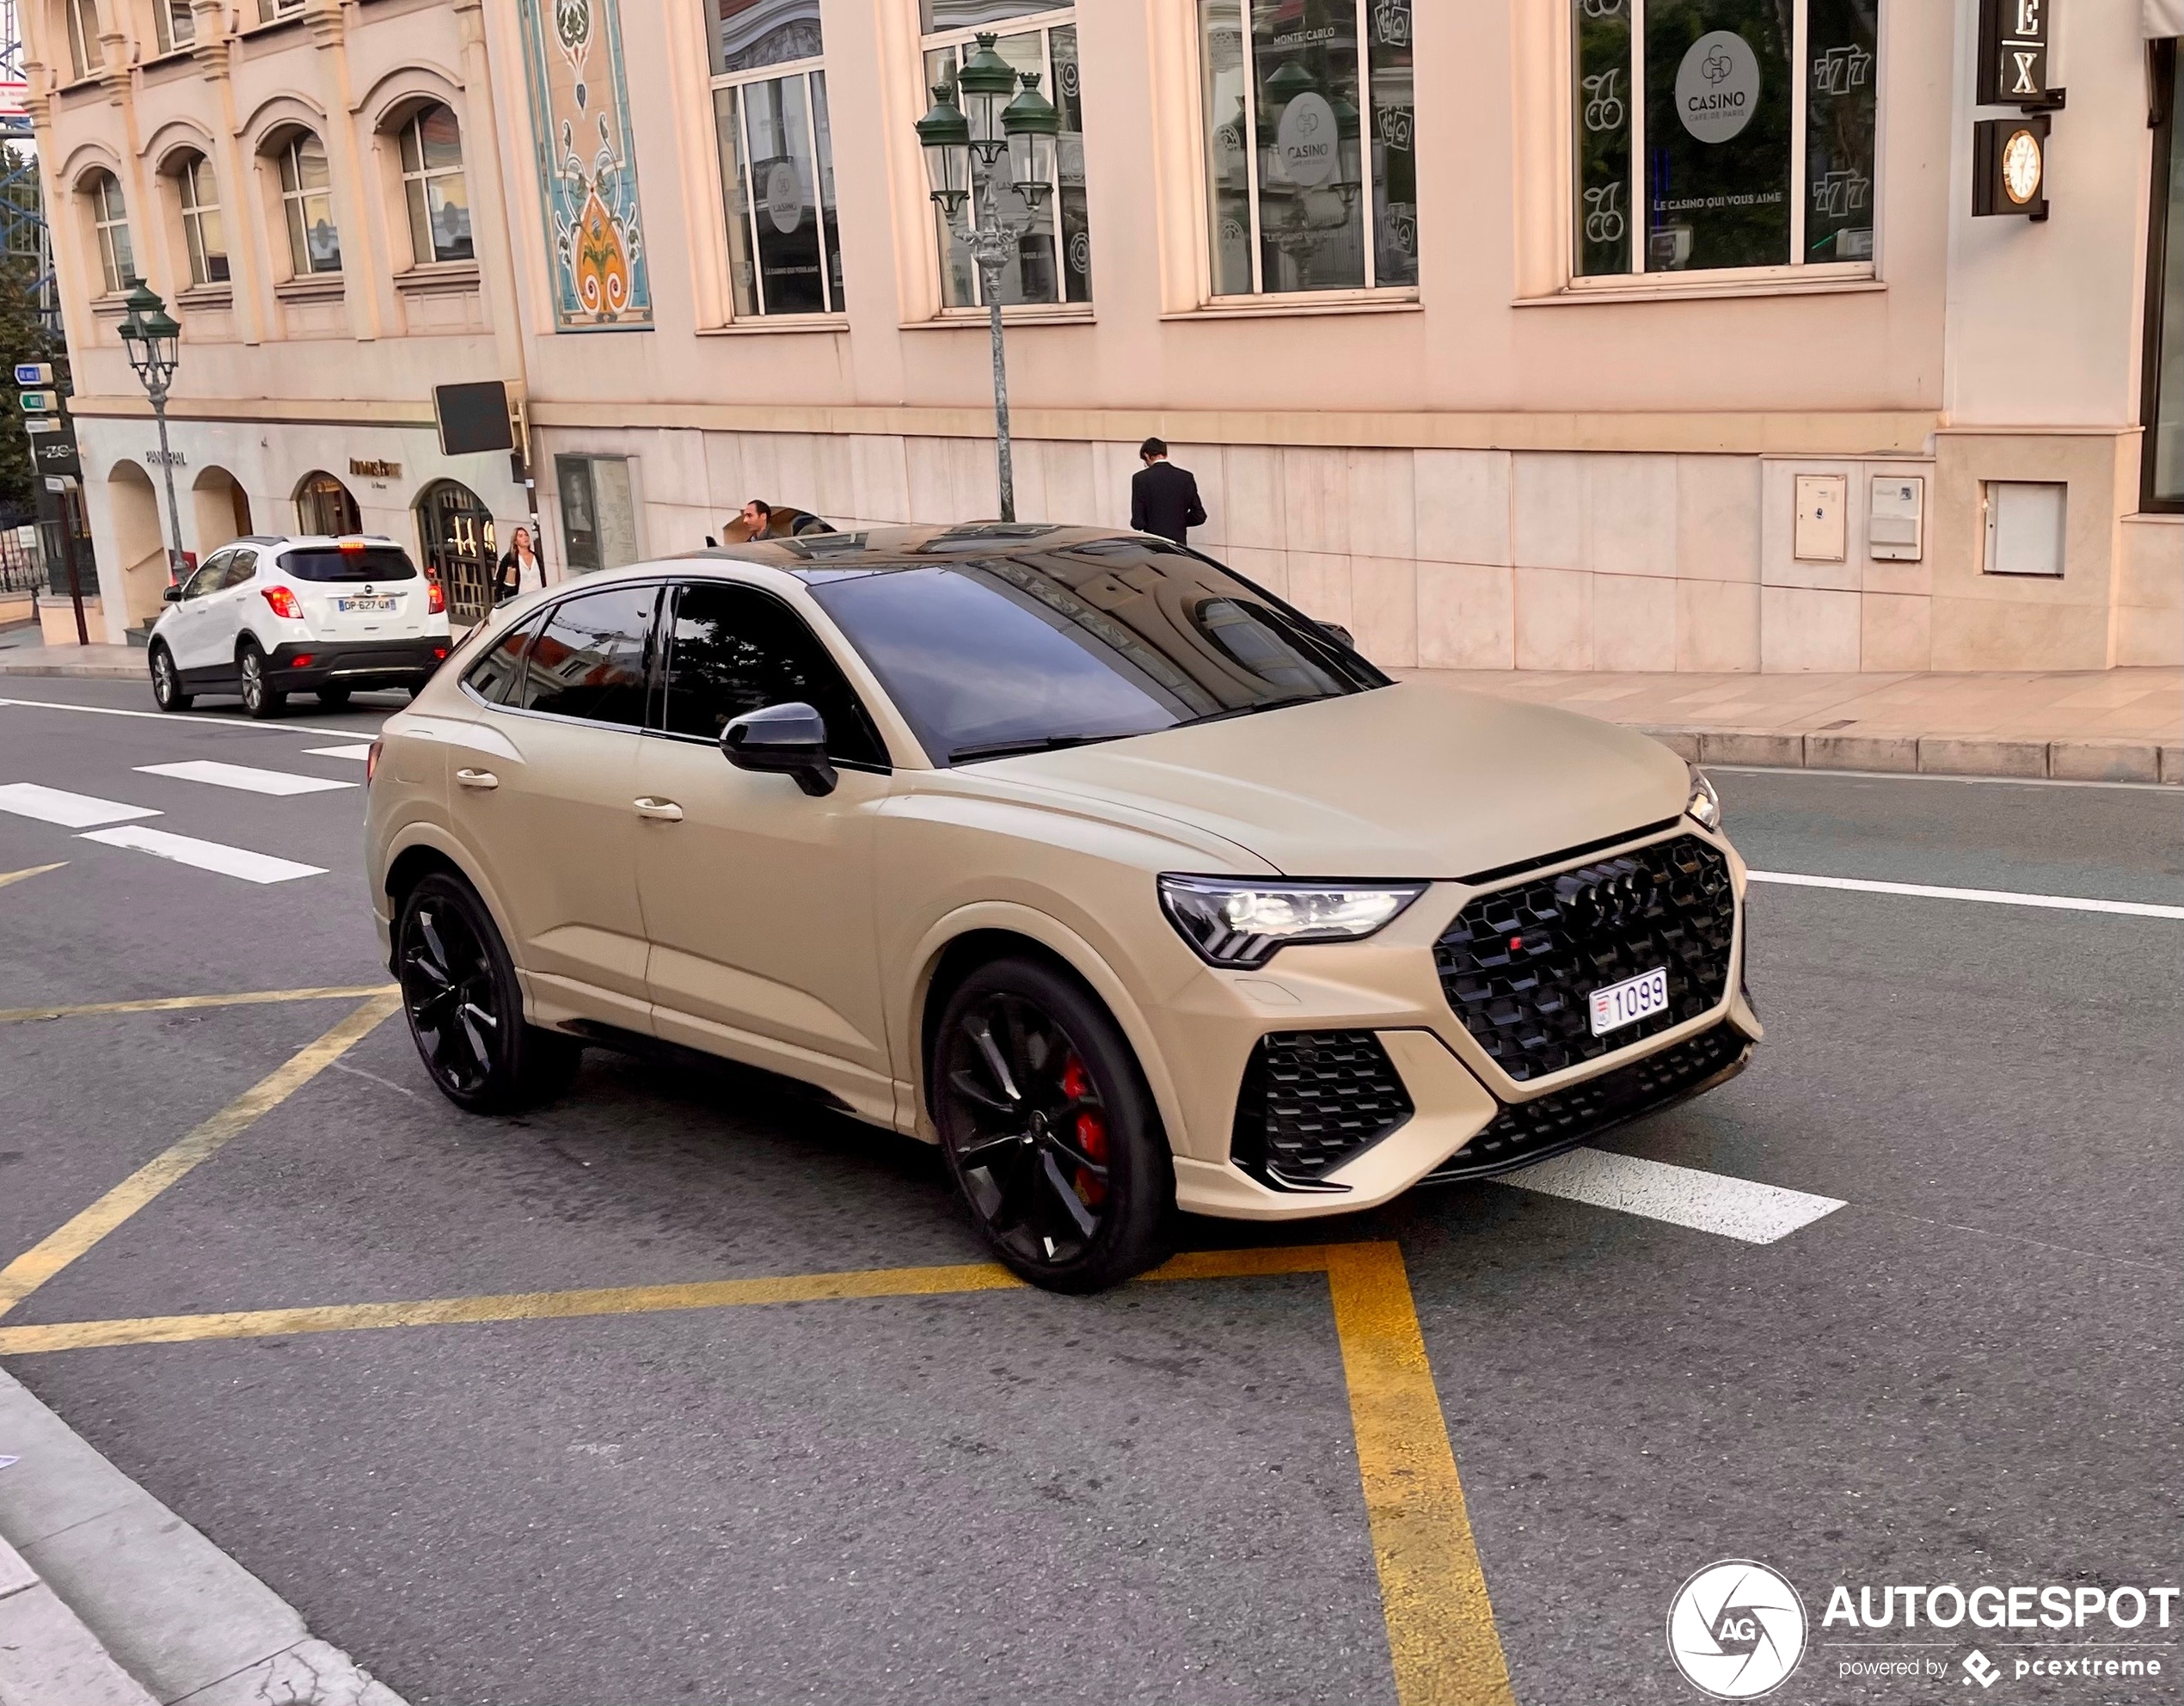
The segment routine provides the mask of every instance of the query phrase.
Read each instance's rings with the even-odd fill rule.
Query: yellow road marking
[[[396,985],[382,984],[374,985],[306,988],[140,999],[95,1003],[0,1009],[0,1023],[81,1016],[347,998],[356,999],[396,993]],[[36,872],[26,872],[0,878],[0,885]]]
[[[1143,1276],[1144,1281],[1186,1281],[1325,1273],[1330,1286],[1399,1706],[1515,1706],[1457,1471],[1399,1246],[1384,1242],[1188,1253]],[[0,1356],[132,1345],[258,1338],[331,1331],[623,1315],[738,1306],[972,1293],[1026,1288],[998,1264],[971,1264],[637,1286],[0,1328]]]
[[[36,875],[62,868],[68,862],[58,862],[5,873],[0,873],[0,887],[3,887]]]
[[[6,1313],[346,1052],[399,1006],[398,994],[374,994],[340,1022],[169,1149],[0,1271],[0,1316]]]
[[[1335,1247],[1328,1271],[1399,1701],[1402,1706],[1514,1706],[1514,1697],[1399,1245],[1387,1241]]]

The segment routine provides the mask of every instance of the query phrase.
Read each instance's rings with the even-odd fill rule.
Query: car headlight
[[[1706,830],[1715,831],[1721,827],[1723,813],[1719,795],[1710,780],[1702,770],[1694,765],[1689,767],[1691,790],[1685,809],[1687,814]]]
[[[1423,882],[1336,884],[1276,881],[1266,881],[1163,874],[1158,884],[1163,906],[1171,922],[1204,960],[1218,967],[1252,968],[1264,965],[1282,946],[1295,942],[1349,941],[1369,937],[1402,913],[1429,886]]]

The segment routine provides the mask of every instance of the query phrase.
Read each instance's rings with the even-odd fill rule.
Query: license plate
[[[390,613],[399,609],[399,600],[392,597],[352,597],[336,598],[336,610],[344,613]]]
[[[1668,1000],[1666,968],[1657,968],[1629,979],[1591,992],[1591,1031],[1596,1036],[1617,1030],[1665,1009]]]

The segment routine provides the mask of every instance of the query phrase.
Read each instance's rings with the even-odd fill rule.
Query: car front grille
[[[1311,1188],[1326,1173],[1402,1126],[1414,1113],[1414,1104],[1382,1043],[1371,1031],[1281,1032],[1263,1036],[1252,1052],[1238,1097],[1232,1140],[1232,1157],[1253,1175],[1278,1188]]]
[[[1465,1146],[1426,1176],[1422,1182],[1449,1182],[1491,1175],[1567,1149],[1616,1126],[1673,1103],[1714,1081],[1741,1071],[1751,1045],[1734,1027],[1726,1022],[1629,1065],[1526,1102],[1504,1105],[1496,1118]]]
[[[1597,1059],[1671,1029],[1715,1008],[1727,993],[1735,926],[1735,899],[1726,855],[1696,835],[1687,834],[1623,855],[1511,886],[1472,899],[1436,944],[1436,966],[1450,1005],[1465,1028],[1509,1078],[1520,1083]],[[1602,1037],[1591,1034],[1589,993],[1657,968],[1666,970],[1666,1008]]]

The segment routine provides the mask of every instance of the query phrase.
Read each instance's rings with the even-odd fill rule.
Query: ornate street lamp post
[[[166,420],[166,404],[178,359],[180,326],[166,311],[163,300],[141,279],[135,279],[126,299],[128,312],[119,328],[132,366],[145,389],[155,413],[169,520],[170,543],[169,583],[180,579],[184,557]]]
[[[996,51],[997,34],[981,34],[954,83],[933,89],[934,105],[916,127],[927,164],[931,199],[976,262],[988,308],[996,415],[997,481],[1001,520],[1014,522],[1013,465],[1002,311],[1003,273],[1053,189],[1060,114],[1038,89],[1038,73],[1018,74]],[[997,167],[1007,156],[1013,189],[1023,207],[1021,225],[1003,212],[1003,179]],[[973,155],[983,180],[974,222],[971,216]]]

